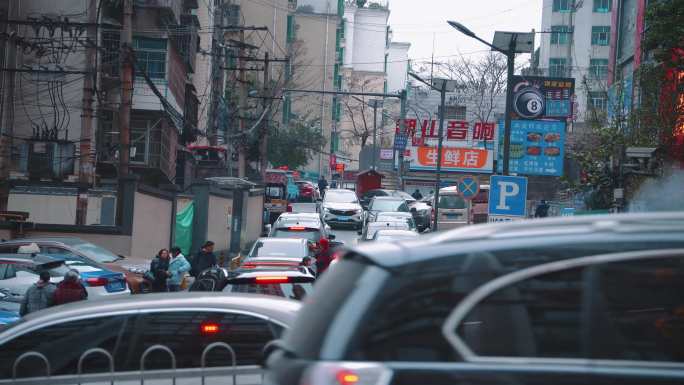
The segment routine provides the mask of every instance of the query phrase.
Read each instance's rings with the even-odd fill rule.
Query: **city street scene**
[[[461,385],[684,385],[684,0],[0,0],[0,384]]]

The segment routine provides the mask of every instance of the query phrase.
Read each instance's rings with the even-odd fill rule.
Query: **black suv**
[[[281,385],[308,384],[510,384],[664,384],[683,384],[684,376],[684,252],[652,256],[653,250],[684,248],[684,213],[670,214],[601,216],[537,220],[507,224],[473,226],[413,241],[384,244],[370,244],[348,252],[317,284],[285,340],[273,347],[267,362],[270,372],[267,383]],[[635,251],[625,260],[598,257],[582,265],[575,262],[586,256]]]

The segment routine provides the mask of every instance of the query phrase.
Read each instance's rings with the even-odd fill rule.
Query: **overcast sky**
[[[393,41],[411,42],[409,54],[414,63],[424,60],[429,61],[433,48],[433,35],[435,39],[435,61],[448,60],[448,56],[462,54],[466,55],[480,55],[489,48],[481,43],[464,35],[446,24],[447,19],[458,21],[465,25],[486,41],[491,42],[495,30],[528,32],[534,29],[539,31],[541,27],[542,0],[390,0],[390,24],[394,32]],[[535,45],[539,46],[537,34]]]

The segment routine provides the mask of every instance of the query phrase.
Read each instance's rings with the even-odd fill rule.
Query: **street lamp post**
[[[383,100],[379,99],[371,99],[368,104],[373,110],[373,136],[372,159],[372,170],[376,170],[377,146],[377,109],[382,108],[383,104]]]
[[[454,21],[447,21],[448,24],[467,36],[479,41],[488,46],[493,50],[505,54],[507,59],[507,85],[505,115],[504,138],[503,163],[502,171],[504,175],[509,175],[509,169],[511,125],[511,120],[513,97],[513,91],[512,86],[514,73],[515,53],[532,52],[534,47],[534,34],[511,32],[498,32],[495,36],[495,43],[499,34],[509,38],[507,48],[503,49],[482,39],[462,24]],[[531,36],[530,41],[519,40],[519,36]],[[524,43],[522,48],[517,47],[519,42]]]
[[[438,137],[437,156],[436,171],[434,203],[434,210],[433,231],[438,231],[439,200],[439,192],[441,185],[441,171],[443,147],[444,126],[446,102],[446,92],[452,92],[456,87],[456,83],[454,80],[444,79],[433,79],[431,84],[422,79],[421,77],[413,73],[409,72],[410,76],[428,86],[431,88],[440,92],[440,101],[439,122]]]

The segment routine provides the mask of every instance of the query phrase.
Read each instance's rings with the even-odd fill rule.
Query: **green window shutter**
[[[337,133],[336,132],[331,134],[331,149],[333,153],[339,151],[339,138]]]
[[[551,34],[551,44],[563,45],[568,44],[569,38],[569,26],[552,26],[551,29],[552,33]]]
[[[608,59],[590,59],[590,65],[589,72],[591,76],[596,79],[606,79],[608,76]]]
[[[549,77],[563,77],[568,76],[567,65],[567,58],[549,58]]]
[[[608,46],[610,39],[610,26],[592,26],[592,36],[591,41],[592,45],[604,46]]]
[[[287,36],[286,38],[288,43],[294,42],[295,38],[295,22],[294,15],[288,15],[287,18]]]
[[[609,13],[611,10],[612,4],[612,0],[593,0],[593,12],[598,13]]]
[[[345,8],[345,4],[344,0],[338,0],[338,8],[337,12],[339,17],[343,17],[344,15]]]
[[[573,0],[553,0],[552,11],[555,12],[569,12],[571,9],[571,1]]]

